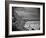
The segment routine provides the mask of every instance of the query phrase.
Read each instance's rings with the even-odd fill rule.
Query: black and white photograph
[[[30,3],[29,2],[23,2],[23,3],[21,2],[21,3],[18,3],[18,2],[17,3],[13,3],[13,4],[11,2],[8,7],[9,7],[8,12],[9,15],[8,16],[9,18],[8,18],[9,20],[8,20],[8,34],[9,36],[17,36],[18,35],[18,36],[24,36],[24,35],[26,36],[26,35],[29,35],[30,36],[30,35],[33,36],[33,35],[44,35],[44,10],[43,9],[44,9],[44,3],[33,3],[33,2],[30,2]],[[31,4],[30,4],[31,3]]]
[[[36,30],[40,30],[40,8],[36,8],[28,7],[12,7],[12,31],[29,31]]]

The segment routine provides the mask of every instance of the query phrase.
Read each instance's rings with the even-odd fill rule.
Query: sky
[[[35,20],[39,20],[40,18],[40,10],[39,12],[40,9],[39,8],[35,8],[25,7],[18,7],[14,8],[14,13],[15,11],[18,15],[23,17],[23,19],[27,19],[27,18],[31,20],[34,19]]]

